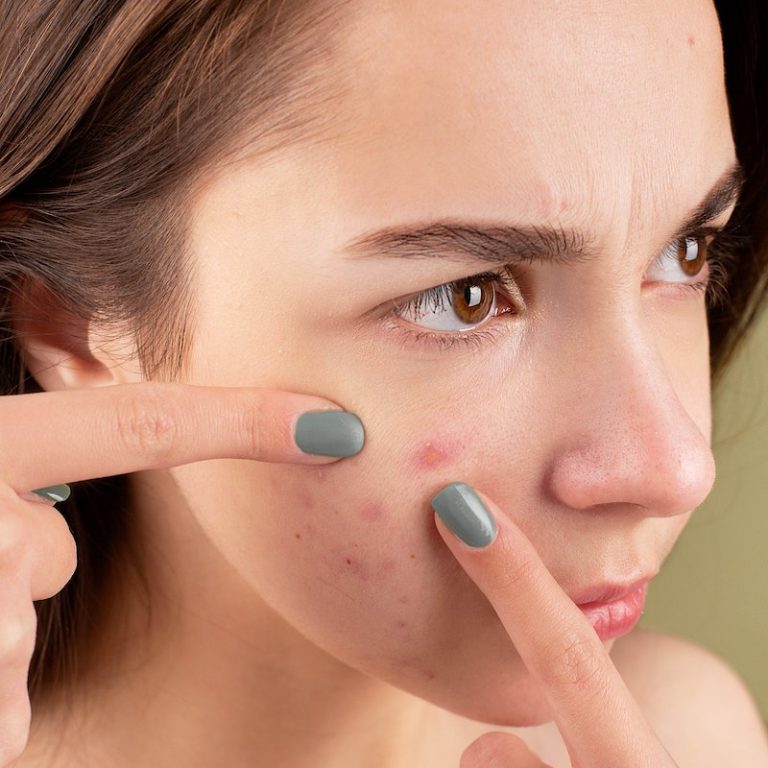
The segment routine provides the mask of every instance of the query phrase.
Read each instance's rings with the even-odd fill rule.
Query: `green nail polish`
[[[432,507],[446,525],[461,541],[474,548],[482,548],[492,544],[498,531],[492,515],[480,498],[469,485],[461,482],[455,482],[442,489],[432,500]]]
[[[305,453],[339,457],[353,456],[361,451],[364,444],[364,429],[361,421],[355,414],[341,410],[306,411],[297,420],[294,432],[294,439],[298,447]]]
[[[33,491],[33,493],[56,502],[64,501],[69,498],[71,490],[67,484],[62,484],[54,486],[37,489]]]

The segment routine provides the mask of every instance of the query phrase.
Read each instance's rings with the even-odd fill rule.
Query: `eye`
[[[499,287],[509,287],[512,283],[503,273],[487,272],[441,285],[424,291],[396,308],[395,314],[404,319],[409,319],[426,329],[445,332],[466,332],[486,323],[491,318],[504,314],[515,313],[516,309],[499,291]]]
[[[693,279],[699,278],[710,261],[709,252],[710,246],[715,237],[715,233],[704,233],[678,238],[664,248],[655,263],[659,267],[656,271],[649,270],[645,276],[661,282],[686,283]]]

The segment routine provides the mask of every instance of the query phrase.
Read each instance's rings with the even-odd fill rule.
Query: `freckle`
[[[411,559],[415,559],[415,554],[411,553],[410,556]]]
[[[296,532],[295,534],[295,538],[300,540],[302,537],[300,533]]]

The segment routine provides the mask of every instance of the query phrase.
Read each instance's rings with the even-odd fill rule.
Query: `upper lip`
[[[652,578],[654,574],[643,577],[630,583],[608,582],[597,584],[583,590],[572,597],[573,602],[579,605],[610,602],[621,598],[635,591],[641,587]]]

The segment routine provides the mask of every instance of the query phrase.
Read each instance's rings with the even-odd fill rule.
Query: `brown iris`
[[[470,324],[475,324],[483,321],[487,316],[489,311],[493,306],[495,289],[492,281],[475,277],[462,279],[456,282],[452,306],[458,317],[463,321]],[[490,288],[482,287],[490,283]]]
[[[700,273],[707,260],[708,241],[706,236],[701,235],[699,236],[680,238],[679,244],[677,250],[677,256],[684,271],[688,276],[694,277]],[[690,247],[692,241],[695,247]]]

